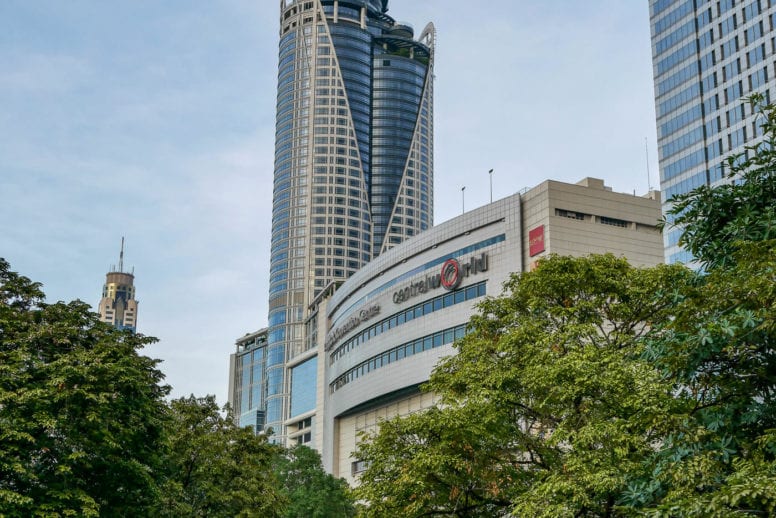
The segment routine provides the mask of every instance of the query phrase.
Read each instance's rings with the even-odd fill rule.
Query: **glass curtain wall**
[[[743,98],[757,92],[763,93],[767,100],[773,100],[776,72],[774,68],[776,4],[773,0],[649,0],[650,12],[661,188],[664,202],[664,210],[670,207],[670,198],[702,185],[721,182],[724,157],[737,153],[747,153],[745,146],[750,146],[761,138],[763,132],[749,116],[752,110]],[[692,262],[691,254],[677,246],[681,229],[669,229],[664,236],[667,262]]]
[[[267,426],[273,428],[275,442],[285,442],[287,421],[291,416],[294,384],[287,364],[306,360],[302,355],[314,355],[315,344],[305,338],[304,320],[310,304],[329,284],[343,281],[383,250],[432,225],[433,100],[432,95],[434,26],[428,26],[419,40],[415,40],[412,28],[388,16],[388,0],[281,0],[275,157],[274,172],[269,304],[269,327],[266,366],[267,388],[266,398]],[[315,379],[304,382],[305,387],[315,386]]]

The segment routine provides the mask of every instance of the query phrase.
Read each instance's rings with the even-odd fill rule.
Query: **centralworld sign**
[[[356,328],[362,323],[372,318],[380,313],[380,306],[375,304],[362,309],[348,319],[340,326],[331,331],[327,336],[325,342],[325,350],[329,350],[333,344],[346,335],[350,331]]]
[[[441,287],[451,291],[457,289],[465,277],[487,271],[488,267],[488,257],[487,253],[482,253],[479,257],[473,256],[463,263],[451,258],[445,261],[438,273],[426,276],[420,280],[412,282],[403,288],[396,291],[393,295],[393,303],[400,304],[416,296]]]

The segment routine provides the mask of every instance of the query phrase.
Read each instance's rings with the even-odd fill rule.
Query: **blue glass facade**
[[[313,357],[290,369],[291,375],[291,393],[290,416],[292,418],[315,410],[316,404],[317,376],[317,357]]]
[[[230,404],[237,424],[242,427],[250,427],[257,431],[263,431],[266,418],[266,399],[267,377],[266,369],[267,351],[267,338],[266,329],[246,335],[236,341],[236,351],[233,356],[232,364],[232,378],[230,390]]]
[[[269,295],[269,324],[266,366],[266,423],[275,431],[274,441],[286,441],[285,421],[296,414],[296,390],[305,391],[309,386],[299,384],[302,374],[294,375],[288,364],[318,345],[307,337],[304,323],[311,303],[330,283],[341,282],[386,249],[431,226],[433,218],[433,26],[428,26],[416,40],[411,27],[397,23],[388,14],[388,0],[281,0],[281,5]]]
[[[776,72],[774,68],[776,7],[774,0],[649,0],[650,9],[661,188],[663,192],[664,210],[670,206],[670,198],[699,186],[721,181],[724,157],[742,152],[760,138],[762,133],[758,125],[749,116],[751,109],[742,98],[756,92],[762,93],[771,101],[776,91]],[[665,236],[666,261],[671,262],[691,262],[693,257],[677,245],[681,229],[668,229]]]

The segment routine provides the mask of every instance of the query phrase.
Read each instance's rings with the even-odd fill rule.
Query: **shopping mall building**
[[[317,345],[316,376],[306,376],[308,383],[314,379],[315,403],[306,414],[294,416],[296,424],[288,422],[288,443],[309,443],[321,452],[326,470],[351,482],[364,467],[353,455],[360,432],[373,430],[383,419],[415,412],[435,404],[435,395],[419,390],[441,357],[454,354],[453,341],[466,333],[466,325],[482,297],[499,295],[510,273],[530,270],[535,262],[550,253],[575,256],[608,252],[627,258],[634,265],[650,266],[663,262],[663,242],[656,225],[660,215],[659,193],[651,192],[643,197],[613,192],[599,179],[587,178],[574,185],[549,180],[532,189],[478,208],[430,229],[377,257],[339,286],[331,286],[311,304],[306,322],[306,338]],[[292,378],[292,403],[295,397]]]

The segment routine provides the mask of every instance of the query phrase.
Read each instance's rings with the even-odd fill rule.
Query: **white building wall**
[[[355,347],[331,364],[331,354],[341,345],[382,320],[423,302],[450,293],[441,286],[397,304],[392,297],[397,290],[440,271],[440,263],[404,278],[407,273],[432,262],[452,258],[464,263],[485,253],[488,259],[487,270],[464,278],[458,291],[485,280],[487,296],[501,296],[503,283],[512,273],[527,270],[533,262],[550,253],[576,255],[609,252],[624,256],[635,264],[650,266],[662,262],[662,239],[654,227],[660,215],[659,195],[655,193],[642,197],[610,192],[600,180],[586,179],[576,185],[548,181],[522,195],[517,194],[471,211],[440,225],[390,250],[354,274],[326,301],[326,330],[319,330],[319,336],[329,335],[329,347],[319,355],[326,381],[320,385],[321,447],[325,468],[335,475],[354,483],[352,454],[357,445],[359,432],[374,430],[381,420],[418,411],[436,403],[435,395],[417,392],[417,387],[428,379],[439,358],[456,353],[449,343],[418,353],[378,368],[332,391],[332,383],[351,369],[397,346],[451,327],[466,324],[474,312],[477,299],[459,303],[386,330]],[[331,337],[354,315],[377,304],[380,312],[365,320],[332,343]],[[545,249],[531,257],[528,240],[529,231],[544,224]],[[555,209],[580,212],[590,216],[585,221],[558,216]],[[601,217],[629,222],[625,228],[601,223]],[[488,240],[492,241],[481,249],[461,251]]]

